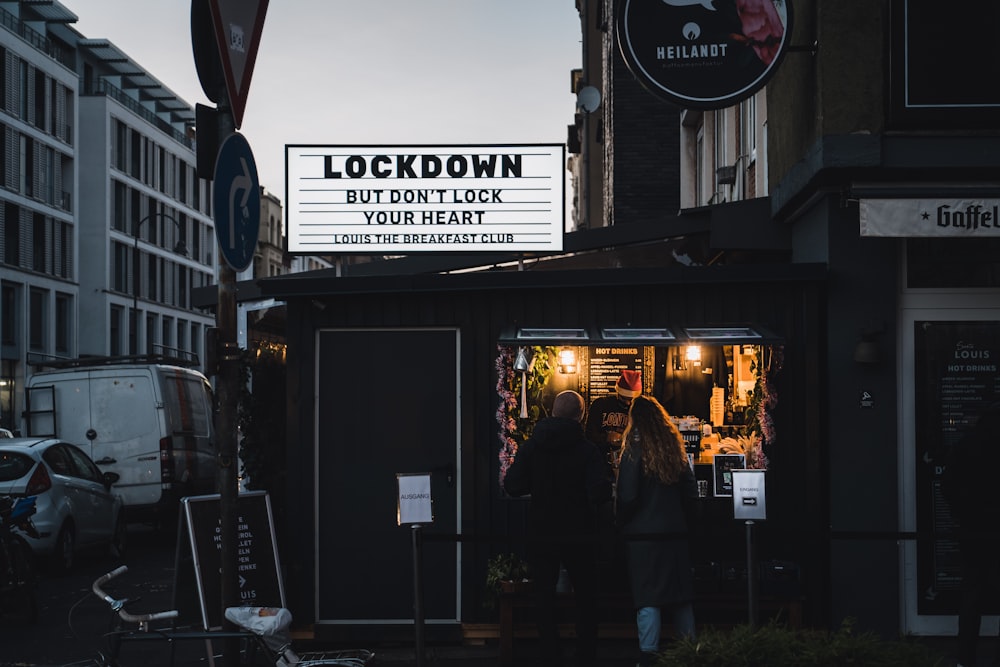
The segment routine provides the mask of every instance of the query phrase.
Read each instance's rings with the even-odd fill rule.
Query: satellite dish
[[[577,94],[577,108],[582,110],[587,113],[591,113],[597,109],[601,102],[601,95],[598,89],[590,84],[580,89]]]

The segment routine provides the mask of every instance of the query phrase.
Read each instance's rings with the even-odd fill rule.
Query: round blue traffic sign
[[[219,148],[214,174],[213,207],[216,235],[220,251],[229,265],[238,272],[247,268],[252,261],[258,238],[260,222],[260,189],[256,164],[250,146],[244,137],[237,132],[228,136]]]

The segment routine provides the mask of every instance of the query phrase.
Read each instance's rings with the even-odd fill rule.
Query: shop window
[[[971,239],[937,238],[910,238],[906,240],[906,266],[907,288],[1000,288],[1000,239],[987,237]]]

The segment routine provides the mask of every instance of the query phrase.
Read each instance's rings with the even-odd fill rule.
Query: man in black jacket
[[[565,567],[573,585],[576,607],[577,660],[580,665],[591,665],[595,663],[597,627],[596,604],[597,577],[596,558],[596,513],[598,506],[611,500],[612,486],[608,467],[599,449],[584,436],[582,422],[585,412],[584,398],[576,391],[564,391],[555,397],[551,416],[537,422],[530,438],[521,445],[504,479],[504,489],[512,496],[531,495],[528,522],[529,538],[528,562],[534,581],[534,592],[542,657],[551,664],[560,664],[560,655],[554,607],[560,564]]]

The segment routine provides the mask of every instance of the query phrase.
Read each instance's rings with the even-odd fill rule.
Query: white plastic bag
[[[292,615],[288,609],[275,607],[257,607],[246,606],[242,607],[228,607],[225,611],[225,618],[245,629],[261,636],[275,636],[284,634],[292,621]]]

